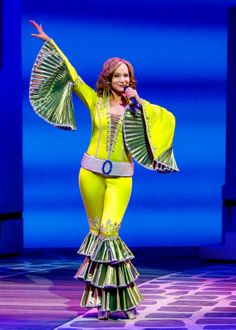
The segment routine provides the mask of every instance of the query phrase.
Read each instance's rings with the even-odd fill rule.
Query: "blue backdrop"
[[[22,123],[21,100],[21,58],[19,55],[21,51],[21,33],[20,28],[21,24],[20,17],[20,0],[14,1],[14,8],[10,1],[4,1],[0,0],[0,89],[0,116],[1,120],[0,139],[0,216],[3,220],[15,217],[19,218],[22,211],[23,198],[22,179]],[[0,223],[0,246],[5,237],[4,230],[1,226],[4,223]]]
[[[34,19],[43,24],[45,30],[58,44],[87,83],[94,87],[103,62],[112,55],[128,59],[134,66],[138,84],[138,90],[141,97],[167,108],[173,112],[178,120],[174,144],[176,159],[181,171],[179,174],[160,175],[144,169],[136,164],[132,197],[121,228],[120,235],[130,246],[199,246],[219,242],[221,238],[221,187],[224,182],[225,140],[225,110],[227,23],[226,6],[223,0],[187,0],[183,1],[173,0],[120,0],[54,1],[40,0],[40,6],[29,0],[23,0],[23,35],[23,86],[25,91],[23,104],[24,128],[24,199],[25,247],[64,247],[79,246],[88,229],[86,217],[78,187],[77,178],[81,158],[88,145],[91,130],[89,113],[82,103],[75,99],[75,106],[78,130],[74,132],[68,132],[54,128],[37,117],[29,105],[28,96],[28,86],[31,67],[42,44],[40,40],[29,37],[32,29],[27,20]]]

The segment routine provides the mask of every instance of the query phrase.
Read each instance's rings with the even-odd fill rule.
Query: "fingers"
[[[129,88],[126,88],[125,92],[130,93],[128,94],[133,93],[134,93],[137,91],[131,87],[127,87]]]
[[[36,29],[38,26],[38,24],[33,20],[29,20],[29,23],[35,27]]]
[[[33,27],[37,29],[38,32],[42,32],[42,24],[37,24],[37,22],[33,20],[29,20],[29,22]]]
[[[42,39],[41,38],[41,36],[37,34],[31,34],[31,36],[38,38]]]
[[[129,92],[130,91],[134,89],[131,87],[127,87],[126,85],[125,92]]]
[[[129,98],[133,97],[137,97],[138,95],[136,90],[131,87],[128,87],[125,92],[126,96]]]

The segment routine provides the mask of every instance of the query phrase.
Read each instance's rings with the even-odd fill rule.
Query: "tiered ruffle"
[[[103,311],[109,311],[113,312],[122,311],[126,311],[136,307],[142,299],[141,295],[138,288],[135,283],[133,283],[125,288],[105,289],[98,288],[94,286],[87,284],[81,301],[81,307],[100,307],[101,305]]]
[[[100,236],[92,234],[94,233],[89,233],[85,238],[78,252],[78,253],[83,255],[90,256],[91,260],[96,262],[111,263],[118,263],[134,258],[134,256],[125,243],[118,237],[107,238],[103,238]]]
[[[86,307],[102,307],[102,310],[115,312],[116,311],[126,311],[136,307],[142,299],[141,293],[135,283],[135,281],[140,275],[130,260],[134,257],[132,253],[123,241],[119,237],[103,238],[100,236],[89,233],[84,240],[78,252],[86,256],[85,260],[75,275],[75,279],[82,279],[87,283],[81,301],[81,306]]]
[[[123,262],[115,265],[110,264],[106,263],[100,263],[94,262],[89,258],[87,257],[76,274],[74,278],[79,278],[97,287],[102,288],[112,288],[125,287],[132,283],[138,278],[139,274],[136,269],[130,261]]]

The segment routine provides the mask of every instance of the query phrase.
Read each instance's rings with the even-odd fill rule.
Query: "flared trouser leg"
[[[125,311],[136,307],[142,297],[134,281],[139,275],[136,269],[130,261],[134,256],[118,235],[119,229],[130,198],[132,187],[132,177],[106,177],[102,175],[91,172],[82,168],[79,177],[79,185],[84,204],[89,221],[90,231],[81,246],[78,253],[87,256],[75,276],[82,279],[87,283],[81,301],[81,306],[92,307],[102,307],[102,310],[115,311]]]
[[[132,188],[132,177],[106,177],[102,175],[91,172],[85,169],[81,168],[79,178],[79,184],[82,197],[86,211],[90,226],[90,232],[106,237],[111,237],[118,236],[118,232],[130,199]]]

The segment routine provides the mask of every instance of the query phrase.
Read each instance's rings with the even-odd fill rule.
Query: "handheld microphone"
[[[131,97],[130,99],[131,103],[133,109],[137,108],[138,109],[142,109],[142,107],[135,97]],[[124,91],[126,91],[129,86],[124,86]]]

